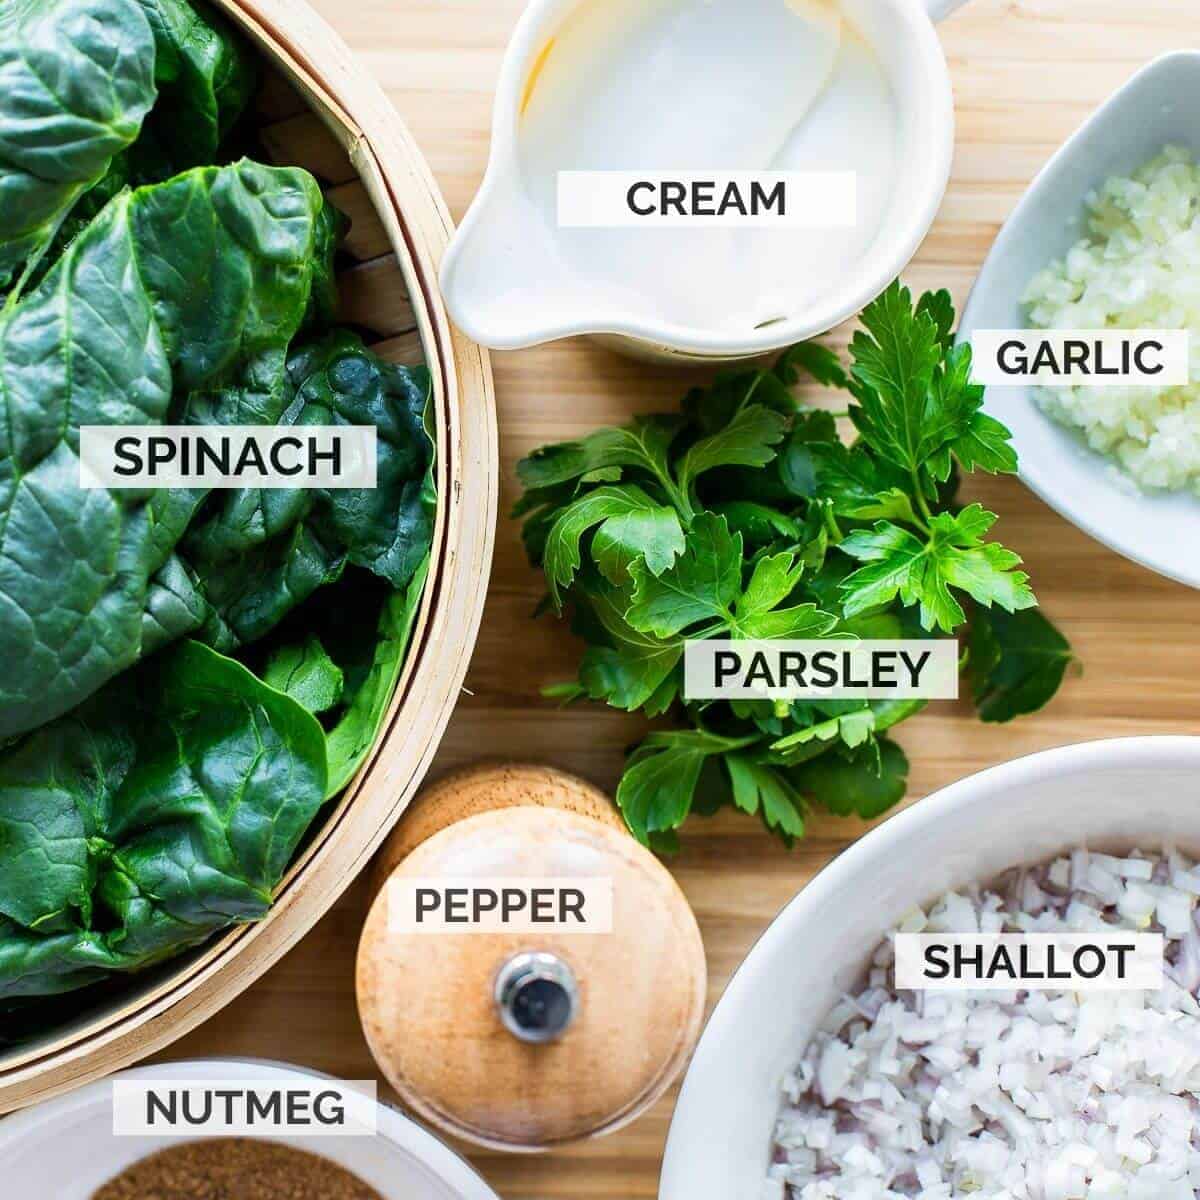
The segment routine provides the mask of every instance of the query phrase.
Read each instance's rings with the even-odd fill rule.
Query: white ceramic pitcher
[[[527,193],[518,158],[518,125],[525,90],[558,29],[582,0],[531,0],[518,24],[503,63],[495,101],[490,159],[484,181],[444,259],[440,281],[453,320],[474,340],[495,349],[515,349],[578,334],[593,335],[631,354],[661,361],[720,362],[754,357],[825,332],[858,312],[907,266],[934,220],[949,178],[954,140],[953,96],[945,58],[932,24],[961,5],[965,0],[840,0],[841,7],[878,55],[896,101],[899,139],[895,175],[881,229],[865,256],[813,302],[761,327],[733,333],[632,317],[612,288],[609,294],[567,269],[556,249],[556,233]]]

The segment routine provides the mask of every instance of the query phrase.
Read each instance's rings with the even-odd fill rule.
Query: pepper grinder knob
[[[560,1038],[575,1020],[579,1006],[579,989],[573,973],[567,963],[557,955],[543,952],[523,952],[508,959],[497,974],[494,992],[495,1003],[502,1023],[519,1040],[533,1044],[544,1044]]]

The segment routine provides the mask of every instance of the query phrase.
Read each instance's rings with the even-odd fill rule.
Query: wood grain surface
[[[942,26],[958,107],[958,148],[953,179],[941,213],[907,278],[915,286],[948,286],[961,303],[1002,221],[1054,149],[1099,103],[1151,57],[1195,43],[1199,27],[1188,0],[974,0]],[[1084,666],[1046,713],[1003,728],[983,726],[964,705],[941,704],[904,726],[898,735],[912,762],[910,801],[985,766],[1039,749],[1106,736],[1196,731],[1200,698],[1194,593],[1113,556],[1060,519],[1014,480],[970,481],[969,494],[1001,513],[1000,536],[1024,554],[1043,606],[1071,637]],[[640,735],[641,720],[591,707],[557,712],[539,700],[539,686],[570,674],[577,648],[564,626],[530,619],[541,585],[522,559],[515,525],[502,517],[483,628],[462,696],[433,773],[491,754],[545,760],[611,788],[620,774],[623,749]],[[481,179],[487,151],[491,93],[505,44],[522,0],[314,0],[383,85],[418,139],[458,218]],[[169,1055],[251,1055],[296,1061],[349,1078],[375,1077],[354,1010],[353,959],[367,895],[361,879],[303,944],[225,1012],[173,1047]],[[710,1004],[772,915],[827,861],[865,829],[860,823],[817,819],[808,838],[788,854],[746,820],[729,815],[688,828],[682,854],[671,865],[698,916],[710,960]],[[514,498],[513,464],[536,445],[673,404],[692,376],[635,364],[581,341],[493,357],[499,410],[504,511]],[[504,1200],[599,1200],[654,1196],[673,1093],[637,1124],[610,1138],[541,1158],[469,1155]]]

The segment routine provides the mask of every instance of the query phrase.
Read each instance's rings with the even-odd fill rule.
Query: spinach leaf
[[[373,425],[377,431],[377,481],[374,489],[311,490],[318,501],[314,511],[315,524],[345,545],[350,563],[366,568],[398,588],[406,585],[427,554],[432,537],[435,502],[433,475],[434,444],[425,426],[432,392],[432,379],[427,367],[394,366],[367,350],[355,334],[342,330],[293,354],[288,361],[288,381],[295,398],[285,420],[296,424]]]
[[[37,283],[65,249],[124,187],[163,182],[183,170],[217,161],[219,149],[251,98],[258,76],[256,62],[242,36],[216,11],[181,0],[55,0],[47,6],[17,0],[0,12],[0,134],[0,289],[24,262],[23,288]]]
[[[316,720],[292,700],[258,680],[248,669],[195,642],[186,642],[110,684],[73,713],[47,725],[0,752],[0,842],[6,854],[0,878],[0,999],[54,994],[83,986],[113,971],[136,970],[175,952],[234,922],[258,919],[266,912],[276,885],[327,793],[325,738]]]
[[[345,655],[346,669],[352,685],[342,710],[327,736],[328,792],[332,797],[345,787],[366,759],[378,736],[401,674],[424,589],[429,563],[426,559],[417,569],[406,588],[388,596],[381,610],[369,656],[360,640],[358,653]]]
[[[268,684],[283,691],[320,718],[327,733],[328,796],[341,792],[367,757],[378,736],[399,679],[424,590],[429,564],[425,559],[404,589],[391,589],[376,577],[351,569],[338,584],[325,590],[299,609],[263,645],[255,649],[250,660]]]
[[[288,360],[286,387],[289,399],[280,424],[371,425],[377,429],[377,486],[360,489],[239,489],[216,494],[186,532],[178,553],[200,584],[209,610],[200,638],[226,652],[261,638],[317,589],[338,580],[348,564],[366,568],[398,589],[406,586],[430,549],[434,521],[433,444],[423,425],[432,387],[428,369],[393,366],[369,352],[354,334],[339,330],[318,342],[293,352]]]
[[[196,169],[161,185],[120,194],[75,241],[38,287],[0,317],[0,640],[9,667],[0,683],[0,739],[27,730],[68,710],[141,656],[147,613],[155,613],[155,581],[203,497],[196,492],[84,489],[79,478],[79,427],[86,424],[157,424],[171,419],[174,400],[193,391],[224,394],[233,409],[282,392],[286,346],[303,319],[311,290],[313,241],[322,198],[314,180],[304,172],[242,163],[232,167]],[[172,606],[172,622],[153,643],[188,632],[176,619],[189,613],[186,602]]]
[[[46,247],[80,196],[104,177],[114,159],[134,141],[156,97],[154,36],[139,0],[11,0],[0,8],[0,286],[8,285],[17,267]]]
[[[153,31],[156,51],[155,72],[159,98],[133,151],[133,178],[138,182],[158,181],[187,168],[213,163],[224,139],[249,102],[258,79],[256,63],[242,37],[211,7],[186,0],[139,0]]]
[[[331,658],[315,634],[309,633],[302,642],[280,647],[270,659],[261,677],[268,685],[288,695],[314,715],[322,714],[337,706],[341,700],[345,684],[344,672]]]

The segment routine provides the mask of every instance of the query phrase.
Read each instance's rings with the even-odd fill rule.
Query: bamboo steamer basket
[[[23,1107],[102,1076],[160,1050],[218,1011],[258,978],[311,928],[367,863],[407,805],[433,757],[459,692],[479,625],[491,556],[497,504],[497,445],[491,373],[486,354],[450,326],[437,287],[437,269],[453,228],[444,201],[420,152],[388,99],[333,31],[301,0],[214,0],[258,47],[268,65],[255,113],[267,159],[311,170],[333,202],[353,220],[344,249],[352,263],[339,274],[343,322],[356,326],[376,351],[394,362],[428,364],[432,374],[439,496],[430,572],[402,677],[372,755],[341,797],[328,807],[318,828],[282,882],[268,918],[221,934],[197,951],[154,971],[45,1036],[0,1054],[0,1113]]]

